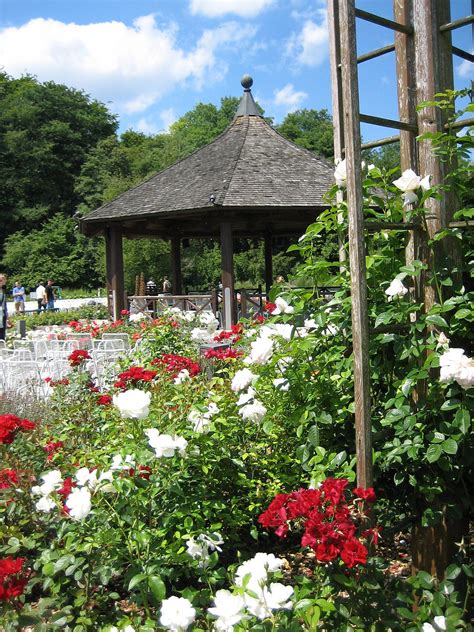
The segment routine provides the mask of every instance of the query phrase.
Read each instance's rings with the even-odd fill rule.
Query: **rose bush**
[[[13,408],[0,416],[0,621],[7,632],[30,626],[75,630],[263,630],[430,630],[441,623],[453,631],[464,626],[462,574],[471,575],[462,547],[440,580],[423,571],[406,580],[393,576],[375,546],[412,520],[429,526],[450,512],[465,513],[472,473],[472,354],[468,349],[474,315],[472,297],[444,262],[429,271],[425,260],[403,265],[403,246],[397,232],[369,236],[367,259],[371,334],[370,349],[375,490],[354,487],[355,443],[349,274],[335,261],[313,261],[313,238],[344,231],[344,201],[323,213],[291,249],[301,254],[300,275],[312,280],[311,289],[274,290],[264,316],[219,333],[214,315],[171,311],[158,319],[124,317],[113,323],[73,323],[75,331],[128,333],[132,345],[99,385],[87,353],[74,352],[68,377],[50,383],[49,405],[27,420]],[[400,221],[404,212],[424,222],[424,203],[439,191],[428,188],[429,179],[408,173],[393,184],[393,173],[370,168],[364,183],[367,215],[381,221]],[[426,312],[413,290],[421,273],[436,291],[439,301]],[[202,359],[198,345],[210,341],[230,343],[230,350]],[[454,228],[437,237],[465,240]],[[319,285],[334,286],[332,296],[320,296]],[[345,165],[338,165],[339,186],[345,183]]]

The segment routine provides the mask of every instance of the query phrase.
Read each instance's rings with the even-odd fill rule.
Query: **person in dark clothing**
[[[48,280],[45,290],[47,302],[46,309],[49,310],[53,310],[54,308],[54,304],[55,296],[53,286],[53,282],[52,280]]]
[[[6,334],[6,330],[8,326],[7,297],[6,285],[7,277],[2,273],[0,273],[0,340],[5,340]]]

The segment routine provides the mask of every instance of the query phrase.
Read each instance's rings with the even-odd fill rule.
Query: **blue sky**
[[[288,112],[300,108],[331,109],[331,97],[325,0],[0,0],[0,62],[10,75],[17,77],[25,73],[36,75],[40,81],[53,80],[81,89],[108,105],[113,112],[119,115],[121,131],[131,128],[150,134],[166,130],[172,122],[201,102],[218,104],[222,96],[241,96],[240,78],[246,72],[254,77],[253,93],[268,115],[279,123]],[[361,112],[396,118],[396,86],[394,54],[360,65]],[[392,43],[392,31],[357,20],[359,53]],[[392,18],[392,0],[358,0],[357,7]],[[455,78],[457,87],[466,87],[474,75],[471,63],[455,60]],[[467,50],[472,48],[471,27],[465,27],[453,33],[454,44]],[[471,0],[452,0],[452,19],[471,13]],[[365,141],[384,135],[380,128],[364,125],[362,131]]]

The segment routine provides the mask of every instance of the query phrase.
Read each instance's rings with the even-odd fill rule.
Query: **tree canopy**
[[[77,212],[83,215],[111,200],[121,193],[208,143],[225,130],[234,117],[240,99],[234,97],[223,97],[219,105],[200,103],[170,126],[169,132],[149,136],[131,129],[117,136],[118,120],[105,106],[80,91],[51,82],[41,83],[31,75],[14,80],[3,72],[0,76],[0,251],[6,271],[33,287],[39,277],[54,277],[60,285],[93,286],[104,283],[103,245],[100,239],[86,240],[78,232],[71,218]],[[327,110],[299,110],[288,115],[276,129],[284,136],[302,147],[326,156],[332,156],[332,122]],[[170,271],[169,244],[158,240],[123,240],[127,288],[133,290],[135,276],[142,273],[157,280]],[[217,243],[191,240],[189,248],[183,249],[183,280],[187,288],[203,290],[218,282],[220,270],[220,256]],[[263,253],[261,244],[239,239],[236,243],[235,265],[238,284],[255,286],[263,281]],[[287,276],[294,264],[294,257],[284,257],[285,244],[275,247],[279,273]]]
[[[7,236],[19,229],[28,231],[57,213],[67,216],[73,214],[80,199],[75,190],[75,181],[88,154],[98,141],[116,133],[118,123],[116,117],[103,105],[82,92],[53,82],[41,83],[29,75],[16,80],[4,73],[0,74],[0,252]]]

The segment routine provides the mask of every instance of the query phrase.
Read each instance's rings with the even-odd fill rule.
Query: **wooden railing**
[[[179,295],[165,294],[150,296],[140,296],[136,295],[128,297],[129,308],[133,311],[147,313],[159,314],[170,308],[177,307],[183,311],[192,311],[198,314],[204,311],[212,311],[215,315],[217,312],[217,297],[215,292],[207,294],[197,294]]]

